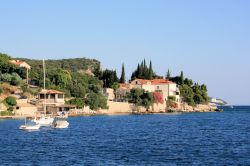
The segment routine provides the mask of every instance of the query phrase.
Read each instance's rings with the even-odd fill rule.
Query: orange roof
[[[151,84],[176,84],[173,82],[168,80],[162,79],[153,79],[155,80],[150,80],[151,82]]]
[[[120,88],[129,89],[130,88],[130,84],[125,83],[121,83],[120,86]]]
[[[162,84],[176,84],[173,82],[168,80],[162,79],[157,79],[149,80],[139,79],[135,79],[138,81],[142,84],[148,84],[149,82],[153,85]]]
[[[17,65],[19,65],[23,63],[24,63],[24,61],[16,60],[11,60],[10,63]]]
[[[41,94],[64,94],[64,92],[59,91],[50,89],[46,89],[44,90],[45,89],[41,90],[42,91],[38,93]]]

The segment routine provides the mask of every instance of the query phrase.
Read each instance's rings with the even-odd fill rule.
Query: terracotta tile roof
[[[121,83],[120,86],[120,88],[127,89],[131,88],[130,87],[130,84],[125,83]]]
[[[41,90],[42,91],[38,93],[41,94],[46,94],[44,93],[49,94],[64,94],[64,92],[59,91],[50,89],[46,89],[44,90],[45,89]]]
[[[146,84],[151,83],[152,85],[163,84],[176,84],[173,82],[168,80],[162,79],[157,79],[149,80],[139,79],[135,79],[138,81],[142,84]]]
[[[17,65],[19,65],[23,63],[24,63],[24,61],[16,60],[11,60],[10,63]]]
[[[153,79],[155,80],[150,80],[151,82],[151,84],[176,84],[173,82],[168,80],[162,79]]]

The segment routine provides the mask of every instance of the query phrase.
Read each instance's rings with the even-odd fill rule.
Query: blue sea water
[[[43,128],[36,132],[25,132],[18,129],[19,126],[24,123],[23,120],[0,120],[0,165],[158,165],[250,165],[250,107],[242,107],[238,106],[233,108],[224,108],[224,112],[208,113],[195,113],[162,115],[133,115],[111,116],[98,116],[69,118],[70,126],[68,129],[59,129]]]

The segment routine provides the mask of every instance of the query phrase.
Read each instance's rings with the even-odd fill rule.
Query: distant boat
[[[27,131],[39,130],[40,128],[40,124],[27,124],[26,120],[27,122],[27,118],[25,118],[25,124],[20,126],[19,129]]]
[[[41,126],[51,126],[54,120],[54,118],[46,115],[46,93],[44,95],[44,115],[43,115],[39,118],[36,117],[33,121],[40,125]],[[44,82],[44,91],[46,92],[45,89],[45,85],[46,87],[45,82],[45,76],[46,78],[45,69],[45,62],[43,59],[43,66]]]
[[[52,125],[53,128],[68,128],[69,124],[65,119],[59,119],[55,121]]]
[[[43,115],[39,118],[36,117],[33,121],[35,122],[35,123],[40,125],[41,126],[48,126],[52,125],[52,124],[54,120],[54,118],[44,115]]]

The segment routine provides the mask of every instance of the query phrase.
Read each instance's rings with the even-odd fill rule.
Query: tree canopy
[[[194,84],[192,79],[184,78],[184,75],[182,71],[180,75],[181,76],[171,77],[170,80],[174,82],[175,82],[179,85],[180,93],[181,96],[184,102],[188,103],[189,105],[193,106],[197,104],[207,104],[209,100],[207,92],[207,88],[205,84],[200,85],[197,83]]]
[[[133,80],[137,78],[142,79],[146,79],[151,80],[157,77],[157,76],[153,70],[152,64],[151,60],[150,63],[149,67],[147,66],[145,58],[141,63],[142,64],[138,64],[137,69],[133,72],[131,76],[131,80]]]
[[[122,65],[122,69],[121,76],[119,82],[121,83],[125,83],[126,82],[125,73],[125,68],[123,63]]]
[[[132,89],[128,95],[129,101],[131,103],[135,104],[137,106],[142,106],[146,108],[146,109],[150,109],[149,108],[154,102],[154,97],[152,93],[148,92],[143,89]]]

